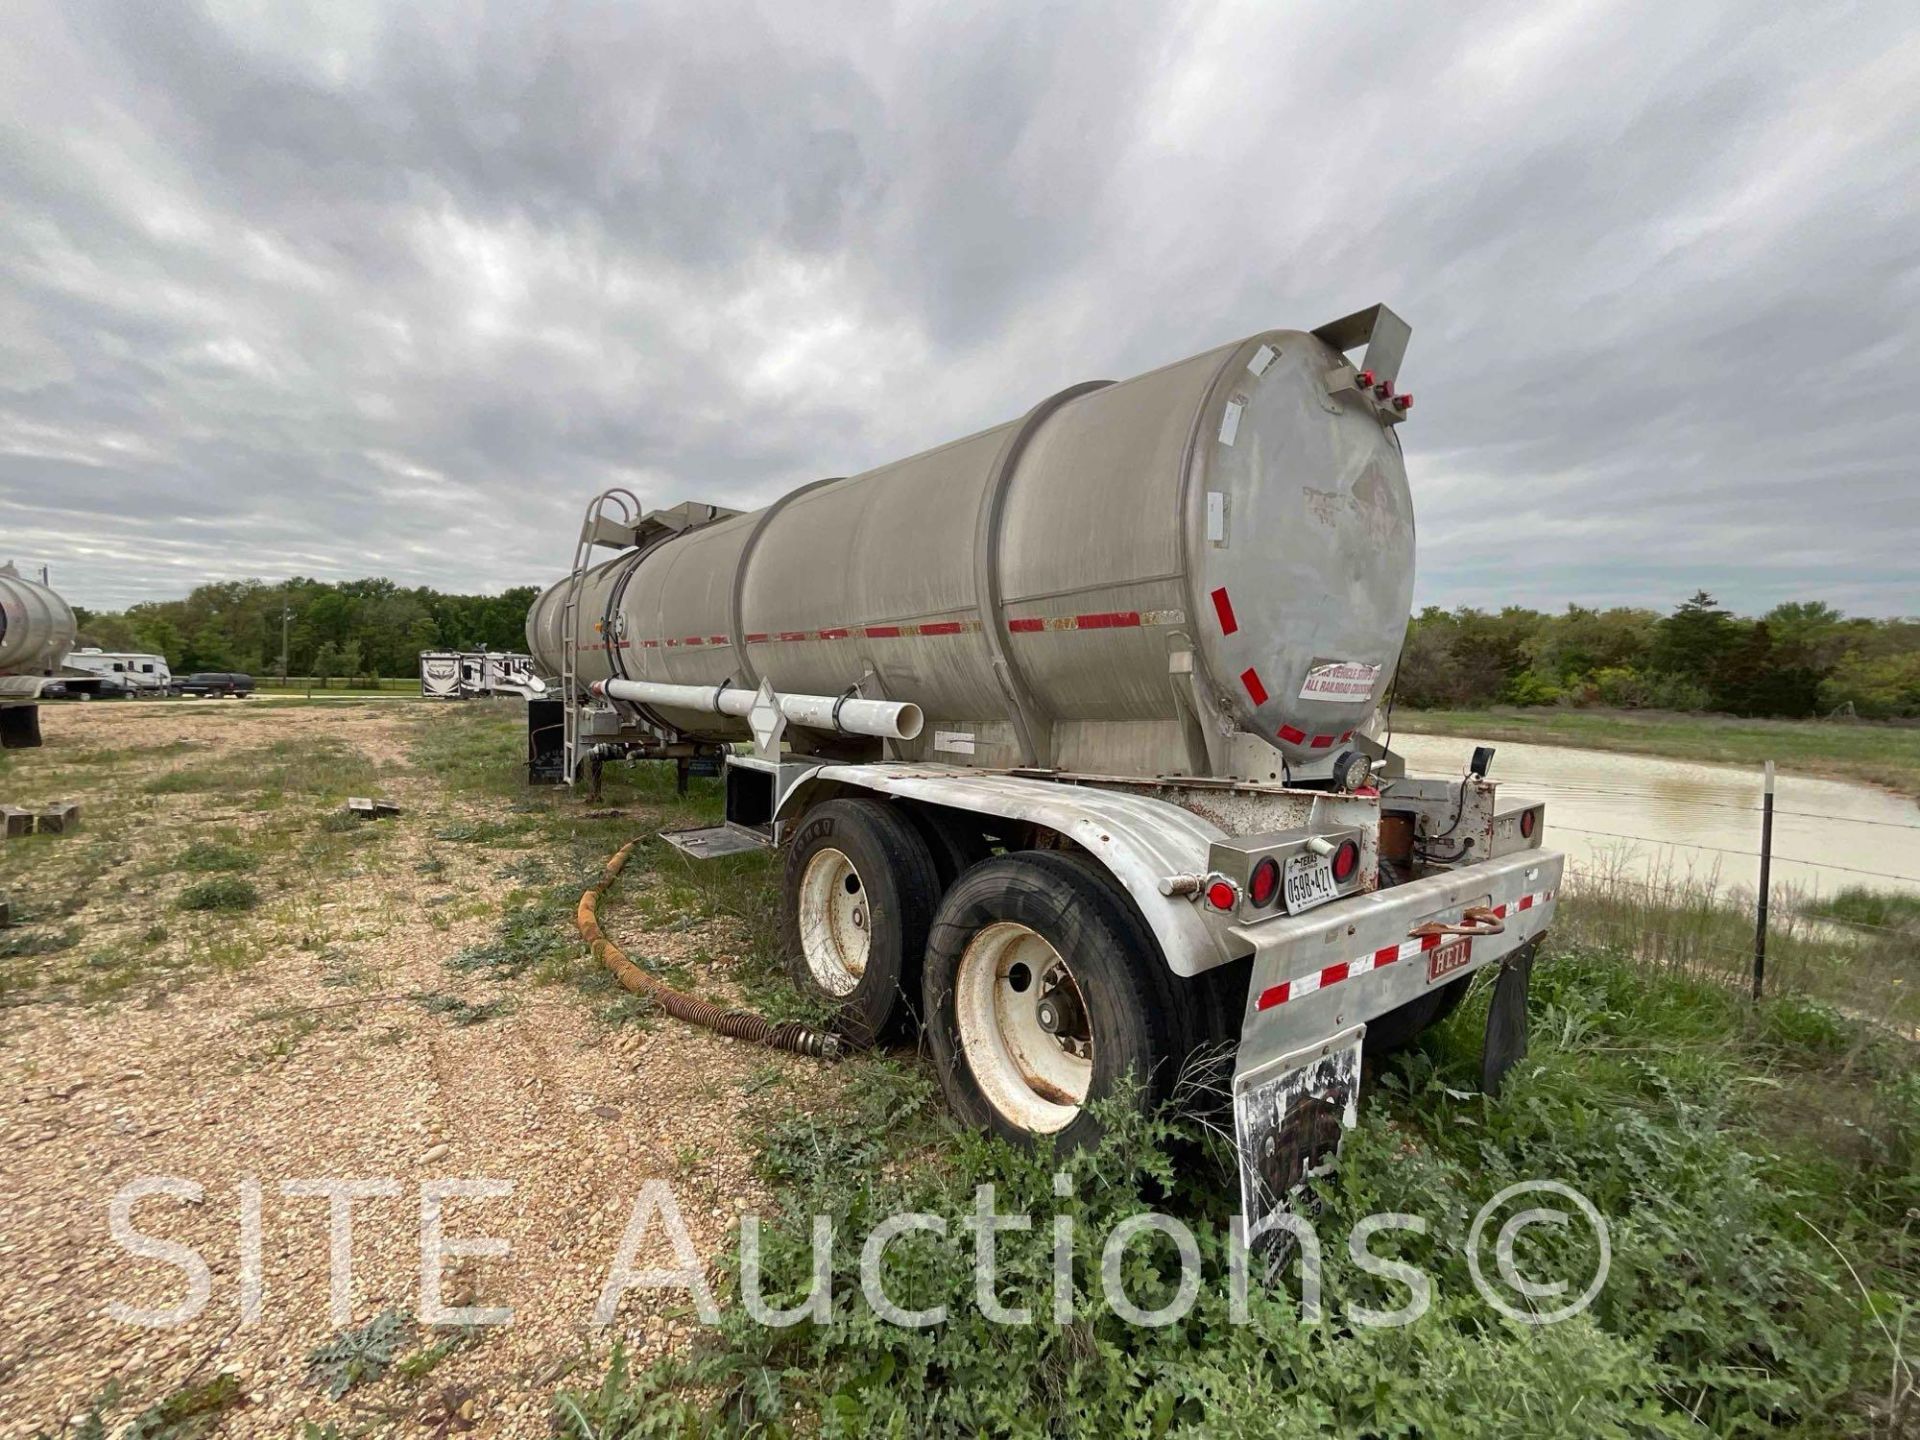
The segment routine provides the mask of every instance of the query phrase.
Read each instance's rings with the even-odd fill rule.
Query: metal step
[[[772,836],[760,830],[729,824],[686,830],[661,832],[661,837],[681,852],[696,860],[772,848]]]

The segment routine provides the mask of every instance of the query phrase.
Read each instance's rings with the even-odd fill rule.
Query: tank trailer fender
[[[890,764],[827,764],[805,767],[780,794],[771,819],[790,825],[815,803],[850,789],[993,817],[1041,825],[1064,835],[1104,866],[1138,906],[1172,972],[1188,978],[1247,954],[1250,947],[1188,897],[1162,894],[1161,883],[1166,877],[1206,871],[1210,846],[1227,836],[1224,830],[1168,801],[1124,792],[952,768]],[[766,762],[736,754],[728,762],[733,769],[776,769]]]

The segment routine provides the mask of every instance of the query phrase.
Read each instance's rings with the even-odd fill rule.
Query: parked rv
[[[546,686],[535,673],[532,656],[520,653],[492,652],[422,651],[419,658],[422,696],[427,698],[464,699],[496,695],[534,696],[544,694]]]
[[[97,647],[84,647],[69,652],[66,663],[70,670],[82,671],[103,678],[99,693],[137,697],[165,696],[173,691],[173,677],[165,657],[156,654],[133,652],[107,652]]]

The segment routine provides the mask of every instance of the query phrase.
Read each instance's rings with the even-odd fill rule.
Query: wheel
[[[964,818],[917,805],[907,805],[902,808],[926,842],[935,866],[940,891],[944,893],[962,873],[991,855],[984,836],[976,826],[970,826]]]
[[[1368,1023],[1362,1049],[1369,1056],[1385,1056],[1406,1048],[1421,1034],[1449,1017],[1465,998],[1471,977],[1467,976],[1440,987],[1404,1004]]]
[[[799,987],[834,1010],[836,1027],[852,1042],[865,1046],[909,1030],[938,886],[935,864],[921,833],[901,812],[883,801],[836,798],[809,810],[787,852],[783,889],[783,933],[790,974]]]
[[[1136,1077],[1143,1109],[1165,1097],[1177,1066],[1180,1037],[1186,1032],[1185,993],[1171,984],[1162,957],[1137,912],[1091,860],[1051,852],[1027,851],[986,860],[968,870],[947,894],[934,921],[926,958],[924,1003],[928,1040],[949,1106],[961,1119],[1017,1142],[1051,1141],[1071,1149],[1097,1140],[1100,1128],[1087,1104],[1113,1093],[1124,1075]]]

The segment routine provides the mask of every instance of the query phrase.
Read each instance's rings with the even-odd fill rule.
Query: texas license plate
[[[1289,913],[1297,914],[1338,897],[1330,858],[1307,853],[1288,859],[1284,881],[1286,907]]]

